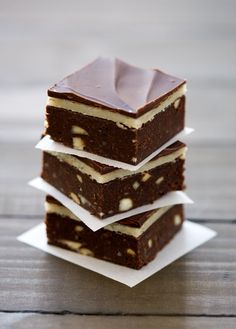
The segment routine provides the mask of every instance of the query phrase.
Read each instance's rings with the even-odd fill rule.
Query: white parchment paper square
[[[198,224],[186,221],[181,230],[167,246],[160,252],[154,260],[139,270],[135,270],[114,264],[101,260],[92,257],[86,256],[54,246],[48,245],[46,236],[45,227],[43,223],[20,235],[17,239],[20,241],[37,248],[57,257],[95,272],[131,287],[133,287],[144,280],[156,273],[174,261],[207,241],[215,236],[216,232],[208,228]]]
[[[28,184],[52,196],[60,202],[66,207],[93,231],[96,231],[103,227],[107,225],[128,217],[151,210],[167,206],[178,204],[187,204],[194,202],[182,191],[169,192],[159,199],[152,203],[144,206],[138,207],[129,211],[114,215],[101,220],[91,214],[87,210],[80,206],[71,199],[59,191],[54,187],[39,177],[38,177],[29,182]]]
[[[143,166],[158,154],[165,148],[178,140],[184,140],[186,136],[192,133],[195,129],[186,127],[178,134],[163,145],[137,165],[133,165],[118,161],[107,158],[81,150],[77,150],[66,146],[60,143],[54,141],[47,135],[37,143],[35,147],[44,151],[50,151],[68,154],[76,155],[83,158],[87,158],[101,163],[107,165],[127,170],[133,171],[137,170]]]

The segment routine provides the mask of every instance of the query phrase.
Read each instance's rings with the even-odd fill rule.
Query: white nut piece
[[[68,240],[60,239],[59,238],[58,242],[68,247],[73,250],[78,251],[79,251],[79,249],[82,245],[81,243]]]
[[[151,175],[147,172],[145,173],[144,173],[142,178],[141,181],[144,182],[146,182],[149,178],[150,180]]]
[[[72,126],[72,134],[89,135],[88,134],[88,133],[84,128],[77,126]]]
[[[137,162],[137,158],[135,157],[133,157],[132,160],[133,163],[136,163]]]
[[[79,198],[75,193],[71,192],[70,194],[70,198],[75,202],[78,204],[82,203],[81,202]]]
[[[174,102],[174,108],[177,109],[179,105],[180,101],[180,98],[178,99]]]
[[[149,239],[148,242],[148,247],[151,248],[153,244],[153,243],[152,239]]]
[[[75,227],[75,231],[78,232],[84,231],[83,230],[84,228],[82,226],[78,225]]]
[[[174,216],[174,224],[175,226],[179,226],[180,225],[182,220],[181,221],[181,216],[178,214]]]
[[[81,176],[77,174],[76,176],[78,180],[79,180],[82,184],[83,180]]]
[[[85,198],[80,194],[78,195],[81,202],[83,204],[89,203],[86,198]]]
[[[94,254],[91,250],[90,250],[86,248],[80,248],[79,250],[80,254],[88,256],[92,256],[93,258]]]
[[[73,140],[73,148],[78,149],[84,149],[85,145],[85,143],[82,138],[78,137],[74,137]]]
[[[135,256],[136,255],[135,251],[130,248],[129,248],[126,250],[127,254],[128,254],[132,256]]]
[[[133,187],[136,191],[138,189],[140,185],[138,181],[135,181],[132,186],[133,186]]]
[[[126,211],[132,208],[133,206],[133,201],[129,198],[124,198],[120,200],[119,205],[119,211],[121,212]]]
[[[164,177],[163,176],[159,177],[156,181],[156,184],[159,185],[164,179]]]

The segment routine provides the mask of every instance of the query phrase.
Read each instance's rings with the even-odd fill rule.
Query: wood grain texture
[[[16,313],[4,314],[0,314],[0,319],[1,329],[26,329],[24,328],[33,329],[48,329],[63,328],[76,329],[80,328],[99,329],[113,328],[114,329],[139,329],[143,328],[154,329],[158,328],[165,329],[197,329],[203,328],[214,329],[226,327],[228,329],[235,329],[235,318],[231,318],[219,317],[215,318],[197,317],[189,316],[191,317],[180,317],[172,316],[174,317],[162,316],[164,317],[156,316],[112,316],[91,316],[69,315],[52,315],[40,314],[42,315]]]
[[[0,310],[11,313],[0,313],[0,329],[77,328],[172,328],[190,329],[201,328],[235,328],[236,318],[236,264],[235,260],[236,208],[236,131],[235,126],[236,118],[235,103],[236,71],[235,59],[236,47],[236,2],[232,0],[221,1],[209,0],[150,1],[122,0],[114,2],[103,0],[36,1],[26,0],[15,2],[0,0],[0,42],[1,46],[0,77],[0,242]],[[26,182],[40,172],[40,152],[32,148],[43,130],[43,111],[45,104],[47,87],[101,54],[116,56],[136,65],[157,67],[188,79],[187,124],[196,128],[196,132],[188,140],[187,181],[189,195],[196,201],[194,205],[187,207],[187,216],[205,222],[219,233],[217,237],[169,266],[133,289],[124,286],[20,243],[16,241],[16,236],[43,219],[43,194],[27,187]],[[59,315],[65,311],[78,314]],[[50,312],[58,314],[40,314],[41,311]]]
[[[235,236],[236,232],[236,226],[232,224],[212,224],[208,226],[218,231],[219,236],[190,253],[132,289],[90,271],[86,270],[16,241],[16,236],[36,224],[34,220],[14,219],[0,219],[0,226],[1,237],[0,242],[0,289],[1,293],[0,310],[5,311],[26,311],[62,312],[67,311],[82,314],[130,314],[163,315],[176,314],[183,315],[187,314],[198,315],[231,315],[236,314],[236,288],[235,284],[236,276],[235,250],[236,246]]]

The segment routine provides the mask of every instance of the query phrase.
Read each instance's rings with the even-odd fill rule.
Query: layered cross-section
[[[74,251],[87,256],[90,256],[133,268],[139,269],[146,264],[155,258],[156,254],[168,243],[181,228],[184,218],[182,205],[178,205],[167,207],[157,209],[134,216],[125,219],[107,226],[95,232],[91,230],[77,217],[60,203],[48,195],[46,201],[46,222],[48,242],[51,244]]]
[[[135,165],[139,163],[155,151],[184,128],[186,80],[169,75],[158,70],[148,70],[135,67],[116,59],[99,58],[82,69],[67,77],[48,90],[48,100],[46,108],[45,133],[55,141],[75,149],[82,150],[108,158]]]
[[[44,152],[43,163],[42,178],[57,189],[94,215],[101,219],[145,205],[153,202],[168,192],[178,190],[183,190],[184,186],[184,168],[186,148],[185,144],[180,142],[176,142],[165,149],[136,172],[112,167],[87,159],[72,155],[53,152]]]
[[[48,90],[48,97],[45,114],[45,127],[44,136],[37,146],[43,150],[43,163],[41,176],[31,181],[31,185],[47,193],[46,202],[46,223],[48,243],[89,256],[132,268],[139,269],[154,259],[157,254],[175,235],[180,229],[184,220],[183,204],[192,201],[184,194],[185,184],[184,174],[187,146],[179,141],[192,130],[185,127],[185,104],[186,80],[165,73],[157,69],[143,69],[128,64],[116,58],[99,57],[91,63],[60,81]],[[95,263],[100,263],[92,258],[86,258],[66,252],[73,257]],[[61,249],[49,247],[52,251]]]

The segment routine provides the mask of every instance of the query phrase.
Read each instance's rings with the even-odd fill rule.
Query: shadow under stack
[[[153,202],[169,192],[184,189],[184,168],[186,145],[178,141],[172,144],[153,157],[149,156],[184,129],[186,81],[169,75],[157,70],[146,70],[131,66],[117,59],[99,58],[56,84],[48,90],[48,102],[46,108],[45,133],[53,140],[73,149],[82,150],[109,159],[111,164],[103,164],[85,157],[69,154],[47,151],[43,155],[42,178],[76,203],[97,217],[98,221]],[[136,214],[106,226],[94,232],[60,202],[48,195],[46,199],[46,222],[48,243],[101,259],[132,268],[139,269],[155,258],[157,254],[174,236],[180,229],[184,220],[183,205],[173,205]],[[114,167],[112,160],[135,166],[144,161],[143,165],[135,171]],[[145,162],[146,157],[150,157],[149,161]]]

